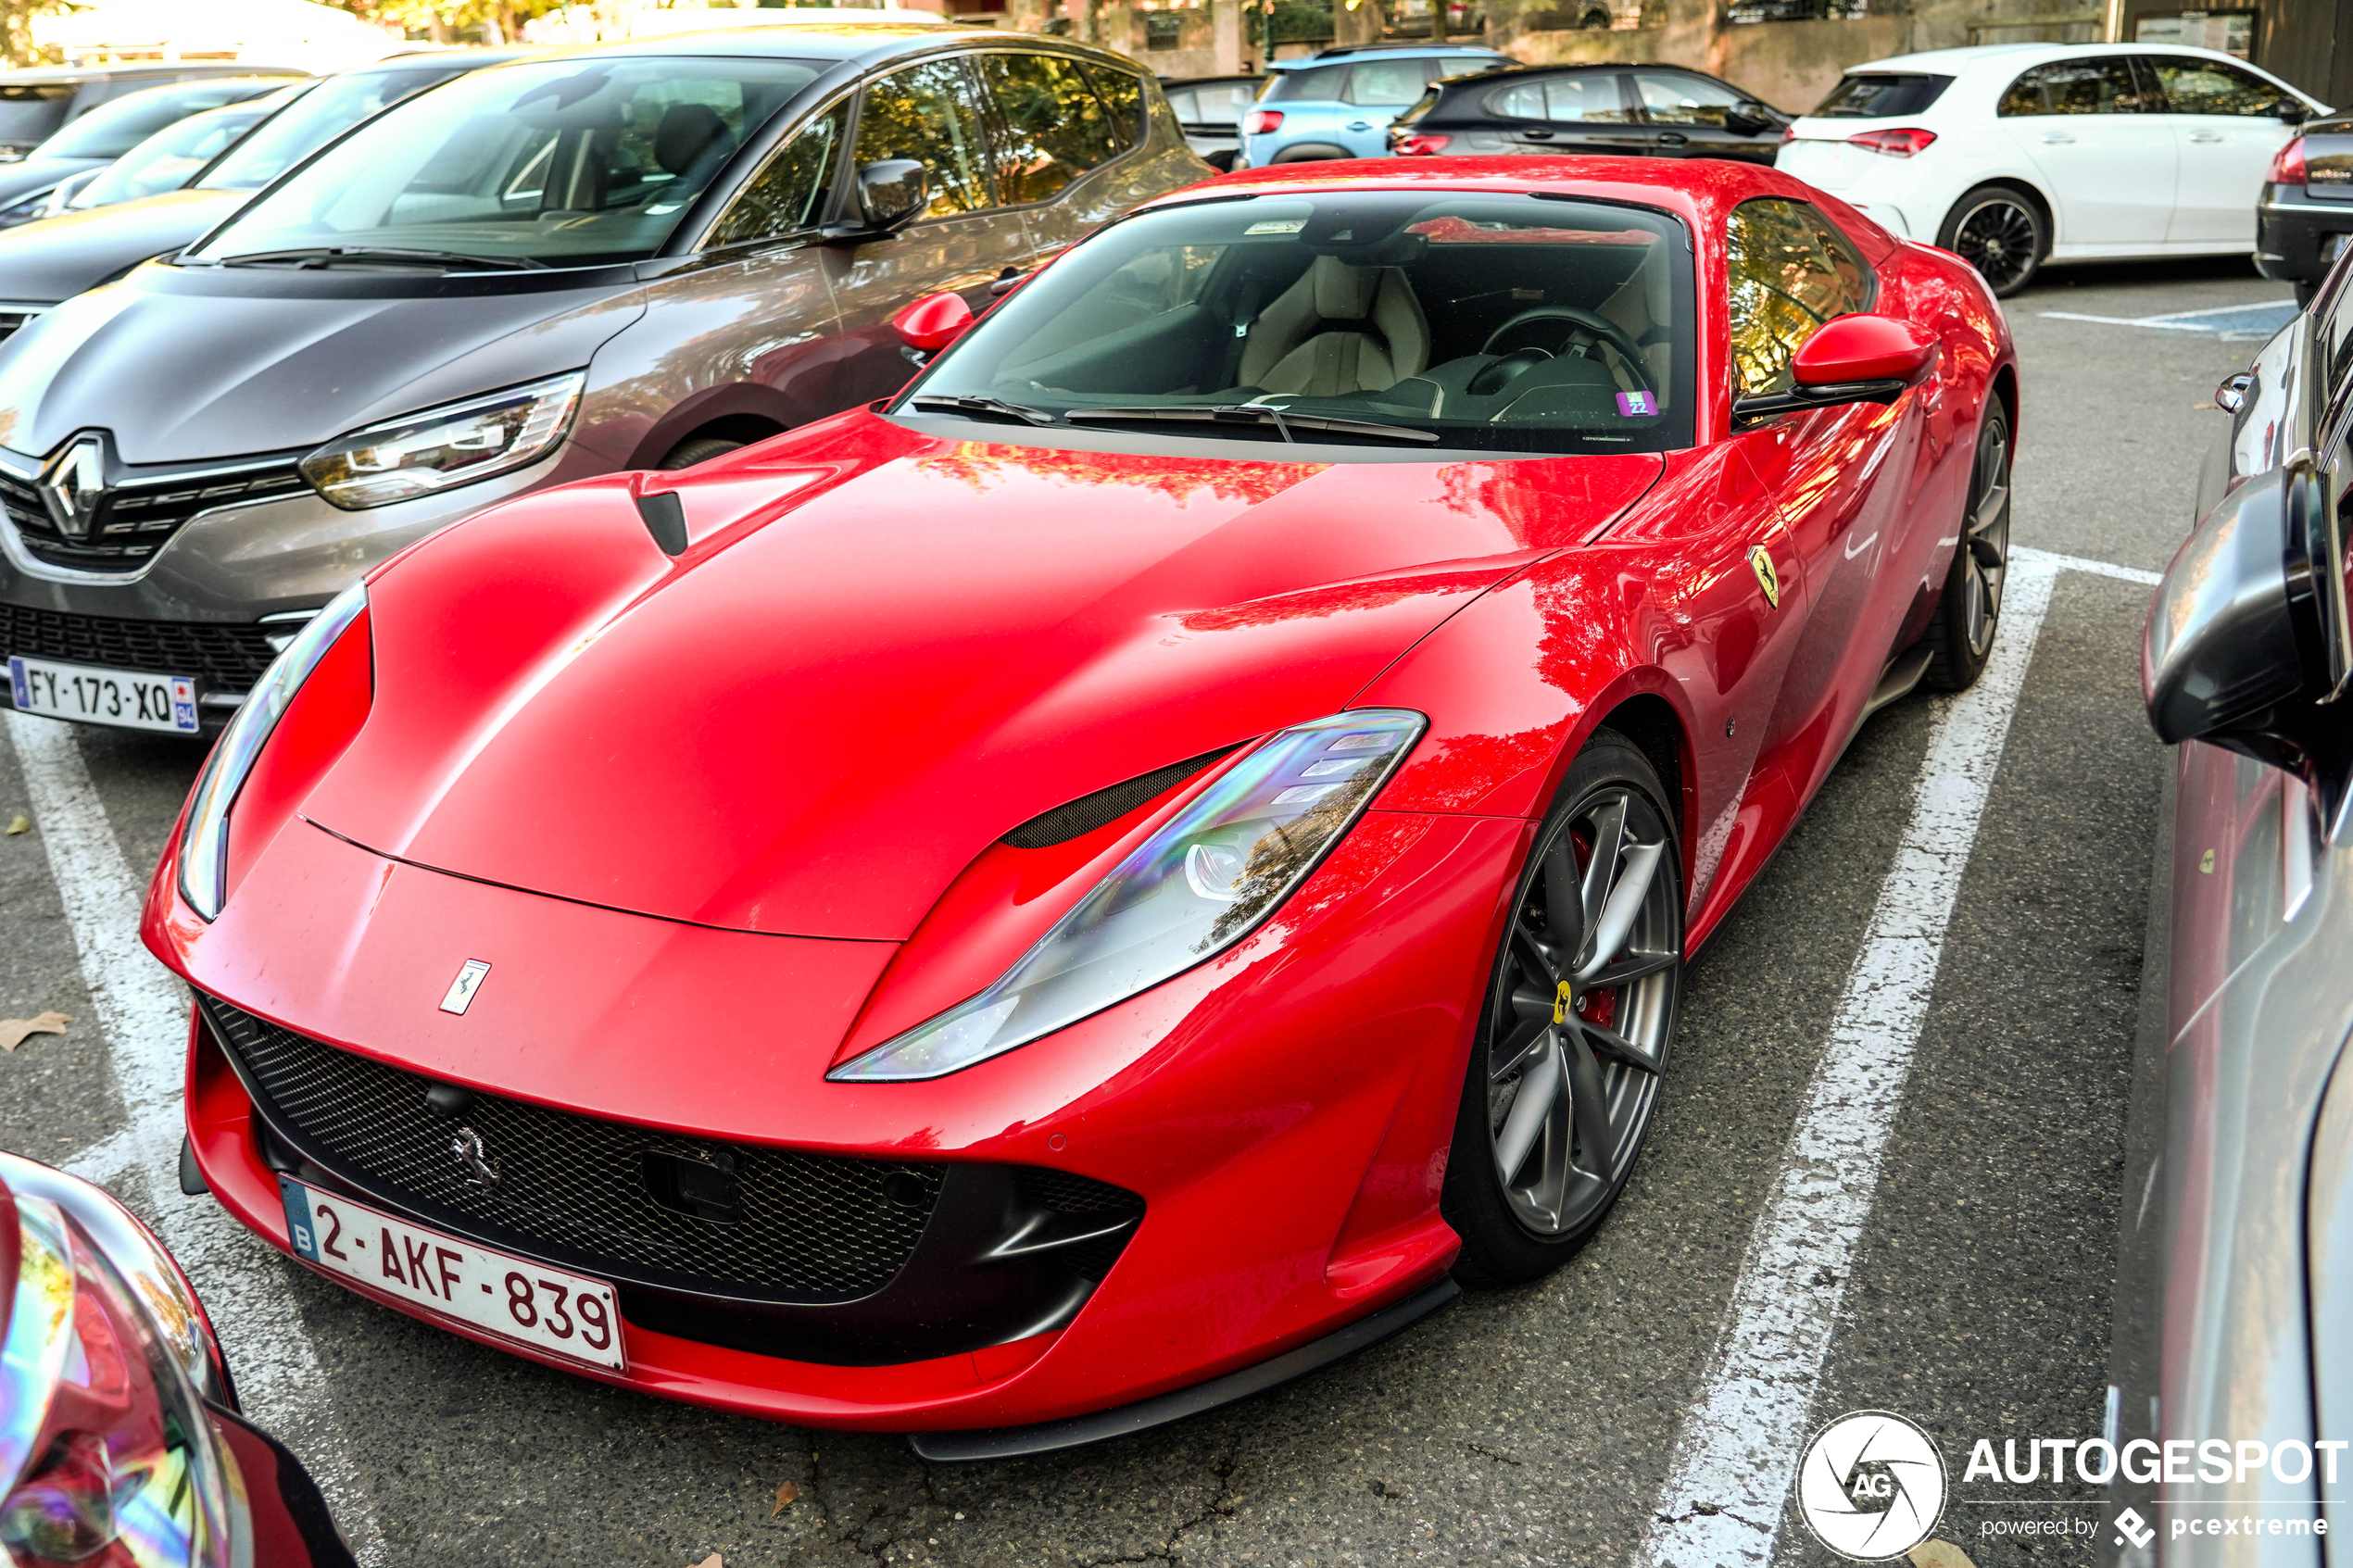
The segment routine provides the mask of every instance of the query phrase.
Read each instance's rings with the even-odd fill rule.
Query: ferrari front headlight
[[[473,483],[528,465],[551,450],[569,427],[585,383],[585,371],[574,372],[381,424],[337,438],[309,454],[299,464],[300,471],[324,499],[345,509],[364,509]]]
[[[367,608],[364,583],[342,592],[302,628],[255,684],[216,744],[195,788],[181,839],[179,883],[183,899],[208,922],[217,916],[225,899],[229,811],[261,750],[295,695],[339,637]]]
[[[831,1071],[827,1078],[839,1082],[913,1081],[940,1077],[1036,1040],[1200,964],[1252,932],[1310,874],[1362,812],[1427,727],[1421,713],[1378,709],[1344,713],[1278,733],[1217,777],[1117,866],[992,985],[957,1007]]]

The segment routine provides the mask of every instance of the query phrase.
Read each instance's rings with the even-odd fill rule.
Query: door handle
[[[988,285],[988,293],[992,298],[1000,297],[1017,286],[1026,275],[1025,270],[1008,265]]]
[[[1348,131],[1358,132],[1365,132],[1371,129],[1370,122],[1362,119],[1351,122],[1346,127]]]
[[[1524,139],[1535,141],[1547,141],[1554,136],[1555,132],[1547,129],[1525,129],[1521,133]]]
[[[2052,144],[2071,144],[2076,140],[2070,134],[2058,132],[2045,132],[2039,136],[2042,142]]]
[[[1670,146],[1680,146],[1687,144],[1690,139],[1686,133],[1672,132],[1666,132],[1658,134],[1655,139],[1657,144]]]
[[[2191,132],[2189,140],[2195,143],[2221,143],[2225,139],[2221,133],[2209,131],[2198,130]]]

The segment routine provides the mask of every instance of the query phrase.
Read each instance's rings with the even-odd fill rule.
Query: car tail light
[[[1925,150],[1937,137],[1933,132],[1917,128],[1902,128],[1865,132],[1847,138],[1849,144],[1862,146],[1873,152],[1899,157],[1908,157]]]
[[[1245,133],[1252,135],[1261,135],[1270,133],[1278,130],[1284,120],[1284,113],[1278,110],[1265,109],[1257,109],[1251,112],[1245,126]]]
[[[1449,144],[1451,137],[1441,134],[1410,133],[1398,137],[1391,150],[1397,156],[1438,156]]]
[[[2274,157],[2267,176],[2268,182],[2285,185],[2304,185],[2308,180],[2305,137],[2297,136],[2287,142]]]

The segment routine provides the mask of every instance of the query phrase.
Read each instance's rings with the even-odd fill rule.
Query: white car
[[[2218,51],[2162,44],[1992,45],[1912,54],[1851,67],[1815,114],[1797,119],[1777,167],[1858,207],[1894,233],[1956,251],[1975,265],[1998,296],[2021,289],[2045,261],[2250,253],[2256,246],[2255,207],[2271,160],[2297,124],[2326,107],[2269,74]]]

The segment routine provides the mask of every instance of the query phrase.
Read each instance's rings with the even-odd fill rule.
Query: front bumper
[[[0,509],[0,661],[12,653],[158,674],[195,675],[208,731],[218,728],[301,621],[360,576],[419,539],[514,495],[611,470],[611,463],[569,440],[553,457],[514,472],[415,500],[355,512],[334,508],[307,487],[271,498],[224,505],[191,516],[150,556],[123,571],[85,570],[43,559],[5,509]],[[22,490],[38,481],[38,467],[19,453],[0,453],[0,487]]]
[[[891,1301],[889,1287],[829,1306],[828,1348],[783,1311],[721,1344],[708,1324],[623,1309],[626,1373],[552,1365],[665,1397],[804,1424],[890,1431],[1029,1427],[1153,1399],[1296,1351],[1438,1283],[1459,1246],[1436,1205],[1478,997],[1525,824],[1510,820],[1372,813],[1294,898],[1296,924],[1280,917],[1228,955],[1059,1034],[940,1081],[883,1085],[825,1083],[837,1030],[799,1038],[786,1022],[812,1005],[792,939],[708,930],[554,900],[386,861],[296,820],[281,833],[208,927],[180,903],[169,858],[149,894],[147,944],[202,994],[227,997],[282,1026],[424,1077],[636,1130],[805,1155],[952,1166],[970,1193],[1002,1192],[1005,1169],[1062,1173],[1138,1195],[1143,1216],[1097,1286],[1039,1331],[1004,1316],[974,1323],[949,1270],[927,1276],[928,1326],[860,1365],[825,1360]],[[194,1036],[187,1101],[195,1160],[223,1206],[271,1245],[289,1251],[271,1149],[252,1095],[215,1044]],[[421,984],[438,996],[464,948],[488,954],[497,968],[462,1020],[409,1002]],[[409,1302],[381,1302],[527,1357]],[[577,1269],[577,1259],[534,1245],[507,1248]]]
[[[2326,276],[2332,261],[2331,244],[2353,232],[2353,202],[2327,202],[2309,199],[2301,188],[2266,184],[2258,205],[2258,240],[2254,263],[2261,276],[2277,281],[2317,283]]]

